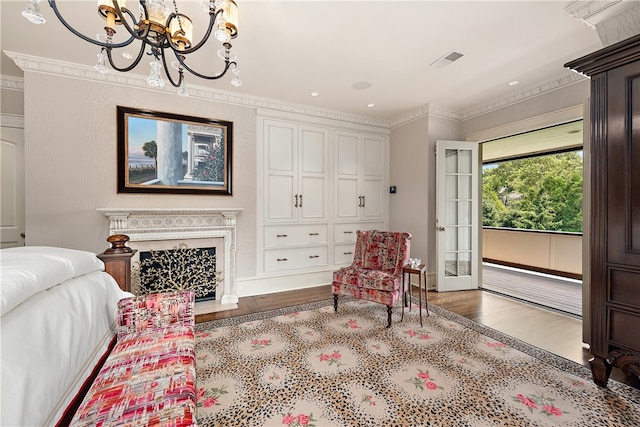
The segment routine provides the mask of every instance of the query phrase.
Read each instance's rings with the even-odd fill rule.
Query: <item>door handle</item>
[[[443,226],[438,226],[437,229],[437,231],[443,232],[445,231],[445,227]]]

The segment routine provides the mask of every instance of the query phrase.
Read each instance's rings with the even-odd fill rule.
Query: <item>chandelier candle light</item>
[[[165,0],[139,0],[139,19],[127,6],[127,0],[97,0],[97,11],[106,21],[105,34],[100,34],[94,39],[83,34],[74,28],[62,17],[55,0],[48,0],[49,5],[63,25],[76,36],[101,47],[95,69],[102,74],[108,72],[106,65],[107,60],[113,69],[122,72],[127,72],[135,68],[140,62],[145,52],[154,58],[150,63],[151,69],[147,82],[153,87],[164,87],[164,81],[161,74],[162,69],[172,85],[178,89],[178,93],[183,96],[187,95],[184,79],[184,69],[198,77],[209,80],[220,79],[233,66],[231,84],[237,87],[242,84],[236,62],[236,55],[231,50],[230,40],[238,36],[238,14],[237,5],[234,0],[199,0],[200,5],[209,15],[209,23],[205,34],[199,43],[193,45],[193,22],[189,17],[179,12],[176,0],[172,1],[173,9],[166,4]],[[223,48],[217,51],[218,56],[224,60],[224,67],[221,72],[213,75],[204,75],[190,68],[186,62],[186,55],[193,53],[203,47],[212,33],[222,44]],[[136,39],[142,42],[137,56],[130,65],[121,68],[114,64],[111,50],[130,46]],[[21,14],[34,24],[43,24],[47,22],[40,12],[39,0],[28,0],[28,6]],[[125,41],[115,42],[116,26],[123,26],[130,35]],[[165,52],[173,52],[177,61],[171,61],[171,66],[177,70],[178,78],[172,77],[167,61]],[[121,56],[133,58],[125,53]]]

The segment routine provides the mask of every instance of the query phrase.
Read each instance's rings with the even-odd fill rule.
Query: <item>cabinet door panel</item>
[[[338,178],[336,189],[337,193],[336,198],[336,215],[338,219],[357,219],[359,216],[359,209],[361,209],[358,202],[359,198],[358,191],[358,181],[355,177],[351,179],[347,178]]]
[[[381,177],[383,174],[383,140],[375,137],[364,137],[364,176],[377,176]]]
[[[322,174],[326,173],[325,157],[327,150],[327,131],[321,129],[317,130],[309,128],[302,128],[300,132],[300,145],[301,157],[299,171],[302,173],[309,173]]]
[[[609,93],[618,95],[610,95],[608,100],[607,147],[607,183],[608,235],[608,262],[640,267],[640,169],[638,165],[640,158],[640,131],[637,122],[640,115],[640,62],[616,68],[608,73]]]
[[[324,201],[325,189],[325,177],[302,176],[301,181],[301,189],[299,202],[299,206],[301,213],[301,219],[321,219],[325,217],[325,205]]]
[[[339,175],[348,175],[357,176],[358,172],[358,136],[341,133],[337,133],[335,142],[336,146],[336,155],[337,159],[336,172]]]
[[[266,199],[267,215],[267,220],[286,221],[292,221],[296,220],[296,214],[297,208],[294,207],[295,191],[293,175],[269,175],[268,178]]]
[[[364,197],[363,216],[368,219],[373,218],[378,218],[383,216],[383,196],[384,198],[383,190],[383,183],[381,178],[367,179],[364,180]]]
[[[295,166],[295,158],[297,154],[295,148],[295,128],[286,124],[282,124],[270,122],[266,123],[267,161],[267,169],[274,171],[284,171],[293,173]]]

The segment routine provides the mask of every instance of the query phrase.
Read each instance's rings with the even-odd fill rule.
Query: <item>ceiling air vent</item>
[[[463,54],[455,51],[452,51],[430,64],[433,67],[438,68],[442,68],[448,65],[457,60],[463,56]]]

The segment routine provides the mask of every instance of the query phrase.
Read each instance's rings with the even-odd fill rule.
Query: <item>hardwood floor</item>
[[[445,309],[568,359],[584,365],[588,367],[589,352],[582,342],[582,320],[481,290],[454,292],[440,292],[429,291],[428,302]],[[265,311],[328,299],[332,298],[329,284],[308,289],[240,298],[239,309],[196,316],[196,323]],[[614,369],[611,378],[640,389],[640,382],[637,378],[624,376],[618,369]],[[418,292],[415,288],[414,295]]]

